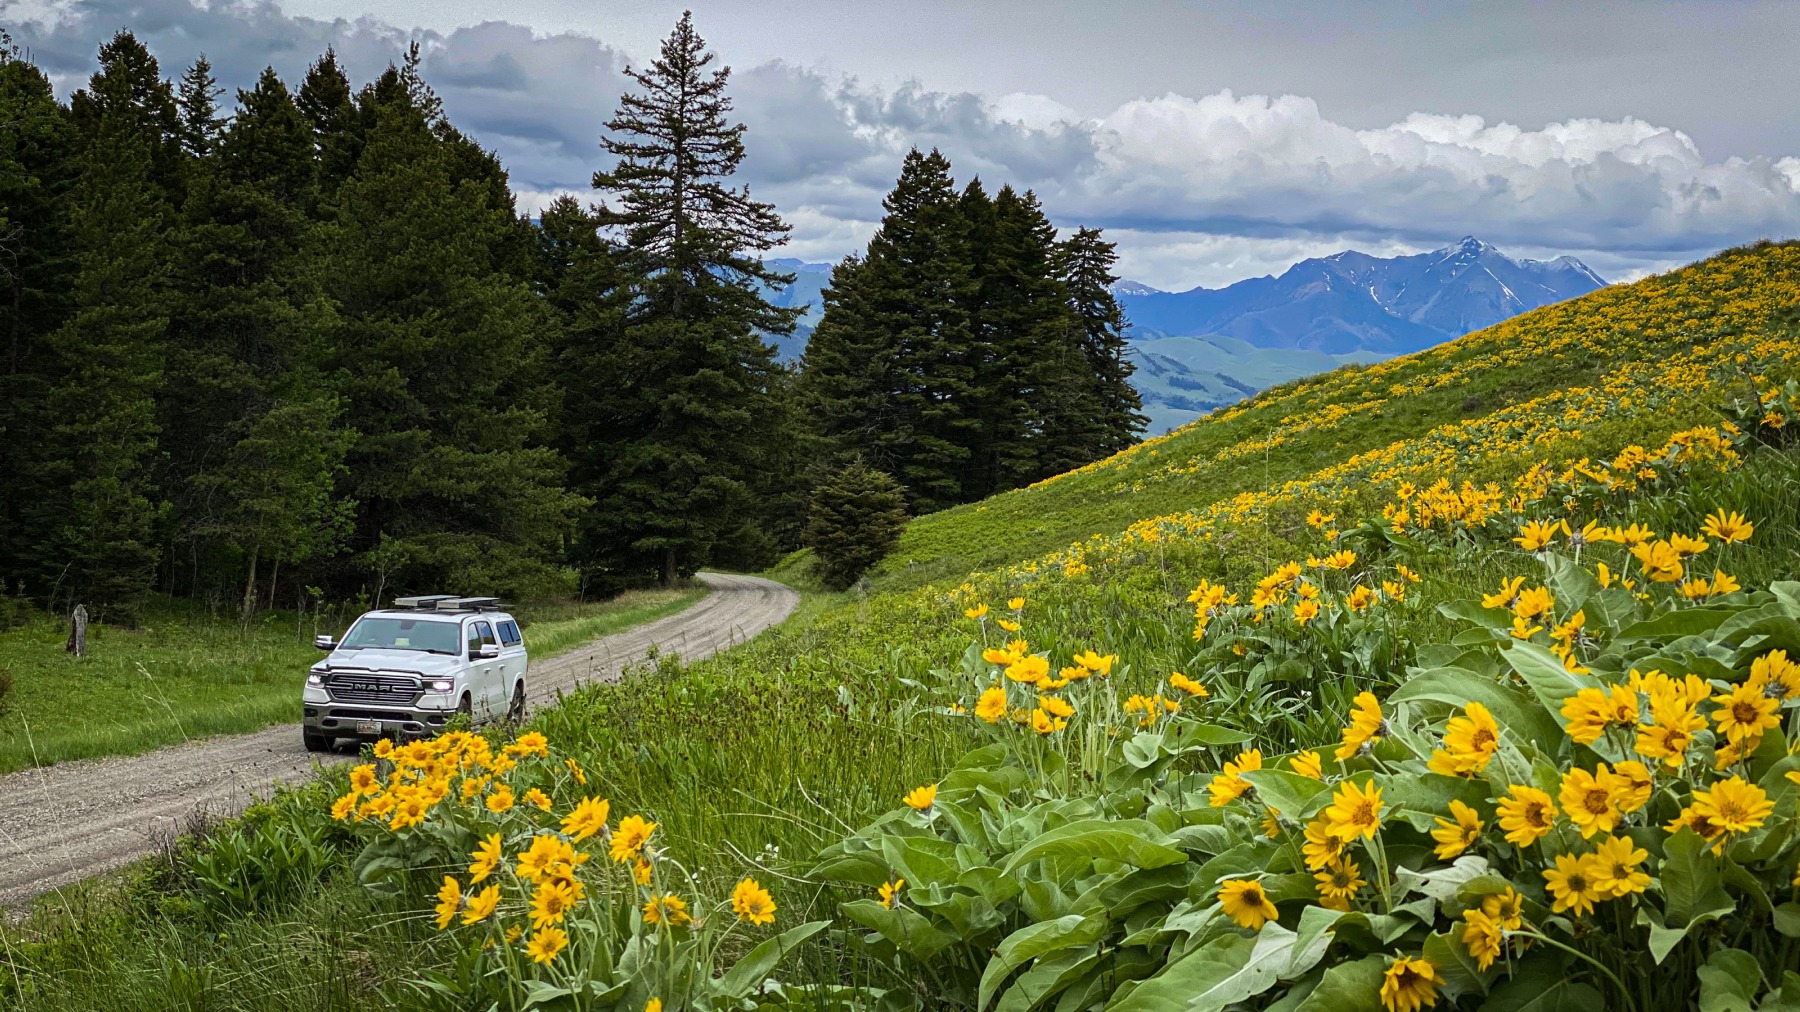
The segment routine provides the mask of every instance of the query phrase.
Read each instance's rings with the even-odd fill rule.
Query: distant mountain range
[[[1423,349],[1524,312],[1604,287],[1606,282],[1575,258],[1566,256],[1549,261],[1510,258],[1493,246],[1470,236],[1458,243],[1429,253],[1383,259],[1352,251],[1302,261],[1279,275],[1248,279],[1220,289],[1197,288],[1177,293],[1160,291],[1134,281],[1121,281],[1113,287],[1140,337],[1217,334],[1238,339],[1260,348],[1299,348],[1334,354],[1369,352],[1390,356]]]
[[[1151,436],[1273,385],[1354,362],[1370,362],[1430,347],[1529,310],[1597,290],[1608,283],[1572,256],[1548,260],[1514,259],[1473,236],[1433,252],[1384,259],[1352,250],[1299,262],[1278,276],[1252,278],[1221,288],[1168,292],[1125,279],[1112,286],[1133,326],[1129,333],[1138,367],[1134,381],[1144,400]],[[797,360],[822,312],[821,290],[828,284],[831,265],[786,258],[769,261],[772,267],[797,274],[795,283],[769,295],[777,305],[809,307],[794,335],[775,340],[783,357]]]
[[[782,307],[807,306],[792,335],[771,337],[771,342],[776,345],[780,358],[792,361],[798,360],[823,313],[822,291],[829,283],[833,265],[828,263],[813,263],[794,258],[777,258],[766,261],[767,266],[779,271],[796,275],[794,283],[767,293],[771,304]]]

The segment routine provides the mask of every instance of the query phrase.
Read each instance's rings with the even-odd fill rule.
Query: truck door
[[[476,680],[481,700],[476,707],[483,715],[481,719],[488,720],[494,719],[504,713],[505,703],[501,698],[502,668],[503,663],[500,658],[482,659],[476,657],[471,662],[479,671]],[[491,623],[485,620],[474,622],[473,628],[481,646],[498,646],[499,642],[494,633]]]

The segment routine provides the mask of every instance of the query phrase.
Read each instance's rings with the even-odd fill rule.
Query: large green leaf
[[[880,841],[882,853],[888,864],[913,886],[948,885],[954,883],[963,871],[958,865],[955,844],[935,837],[885,836]]]
[[[1773,925],[1778,932],[1788,937],[1800,937],[1800,903],[1790,901],[1781,904],[1773,909]]]
[[[1504,609],[1483,607],[1479,602],[1467,599],[1460,599],[1441,603],[1436,607],[1440,614],[1450,618],[1472,623],[1486,630],[1505,630],[1511,627],[1511,615]]]
[[[787,954],[831,924],[830,920],[819,920],[802,924],[761,942],[735,964],[717,983],[717,993],[737,1000],[753,989],[760,990],[760,985]]]
[[[1584,607],[1592,597],[1600,593],[1601,588],[1595,576],[1572,559],[1551,553],[1546,559],[1547,574],[1545,584],[1555,595],[1560,610],[1566,613]]]
[[[874,899],[859,899],[841,904],[841,911],[853,920],[876,931],[897,947],[917,959],[926,960],[955,942],[955,937],[937,928],[916,911],[902,907],[887,908]]]
[[[1102,958],[1097,946],[1090,945],[1083,949],[1063,953],[1040,961],[1029,970],[1019,976],[1001,996],[995,1012],[1032,1012],[1075,984],[1092,978],[1092,972]]]
[[[1314,809],[1321,806],[1312,804],[1315,798],[1329,794],[1330,788],[1324,782],[1289,771],[1276,769],[1249,770],[1240,775],[1254,786],[1259,800],[1291,819],[1301,820],[1312,814]]]
[[[1437,817],[1449,818],[1451,800],[1458,800],[1480,811],[1487,805],[1492,788],[1485,780],[1452,777],[1434,773],[1426,773],[1413,776],[1389,776],[1382,781],[1383,800],[1390,808],[1388,817],[1403,818],[1417,830],[1427,832],[1435,827]]]
[[[1383,1007],[1379,995],[1387,960],[1382,955],[1371,955],[1355,961],[1338,964],[1328,969],[1318,985],[1297,1008],[1294,1012],[1381,1012]]]
[[[1754,1012],[1753,999],[1762,982],[1761,967],[1754,956],[1741,950],[1726,948],[1713,951],[1706,964],[1695,971],[1699,981],[1699,1012]]]
[[[1135,819],[1114,820],[1088,819],[1067,824],[1043,833],[1014,853],[1002,869],[1004,874],[1012,875],[1025,864],[1042,859],[1062,859],[1111,860],[1146,868],[1160,867],[1187,861],[1186,854],[1174,846],[1174,840],[1147,821]]]
[[[1178,958],[1155,976],[1139,983],[1122,996],[1116,998],[1106,1006],[1107,1012],[1188,1012],[1190,997],[1202,992],[1239,971],[1249,960],[1258,943],[1258,939],[1233,933],[1219,937]]]
[[[985,1009],[1000,986],[1012,973],[1032,960],[1050,953],[1091,944],[1104,935],[1108,920],[1103,912],[1085,917],[1072,915],[1030,925],[1014,932],[1001,942],[983,972],[979,987],[977,1010]]]
[[[1665,904],[1663,925],[1651,923],[1649,945],[1654,960],[1659,964],[1693,927],[1735,911],[1735,903],[1723,887],[1720,860],[1711,855],[1705,841],[1691,830],[1684,828],[1666,842],[1659,873]]]
[[[1254,735],[1232,728],[1210,724],[1182,725],[1182,743],[1212,746],[1231,746],[1253,741]]]
[[[1492,979],[1499,974],[1492,966],[1486,973],[1479,970],[1476,960],[1469,954],[1467,946],[1460,941],[1460,930],[1454,928],[1448,933],[1434,933],[1427,938],[1422,947],[1422,956],[1433,963],[1444,980],[1445,996],[1453,1000],[1464,994],[1471,993],[1485,994]]]
[[[1471,702],[1480,702],[1492,713],[1505,738],[1543,743],[1559,741],[1562,726],[1534,700],[1517,690],[1501,684],[1493,678],[1460,668],[1437,668],[1414,675],[1388,698],[1391,703],[1423,699],[1446,703],[1461,710]]]
[[[1631,625],[1621,631],[1618,641],[1648,640],[1663,643],[1682,637],[1703,634],[1715,629],[1732,616],[1740,613],[1741,609],[1725,607],[1708,608],[1680,608]]]
[[[1543,646],[1525,641],[1516,641],[1503,652],[1503,658],[1514,671],[1527,682],[1536,697],[1557,721],[1559,728],[1567,726],[1561,714],[1564,702],[1583,688],[1598,688],[1602,683],[1590,675],[1576,674],[1565,669],[1562,661]]]

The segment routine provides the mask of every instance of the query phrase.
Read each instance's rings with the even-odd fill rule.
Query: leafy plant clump
[[[812,492],[809,504],[809,518],[803,540],[815,552],[821,577],[827,588],[839,590],[849,588],[871,567],[895,548],[907,523],[904,491],[892,477],[857,460],[829,474]]]
[[[954,1007],[1140,1010],[1254,1008],[1412,1010],[1431,1007],[1790,1008],[1800,997],[1793,952],[1800,933],[1800,833],[1800,582],[1747,590],[1731,574],[1757,529],[1741,512],[1717,509],[1693,532],[1658,533],[1608,497],[1675,465],[1680,454],[1634,456],[1630,479],[1518,497],[1458,526],[1450,541],[1400,540],[1379,564],[1343,546],[1332,516],[1314,513],[1315,554],[1278,565],[1246,595],[1206,581],[1192,591],[1195,672],[1131,673],[1130,660],[1092,650],[1034,651],[1023,595],[996,614],[971,585],[954,595],[983,636],[925,692],[936,711],[991,740],[895,809],[825,851],[811,874],[866,892],[842,906],[878,958]],[[1287,741],[1230,716],[1244,693],[1286,664],[1351,664],[1382,642],[1383,615],[1414,607],[1414,585],[1466,550],[1492,552],[1509,539],[1532,564],[1481,598],[1444,601],[1436,610],[1453,624],[1447,642],[1416,646],[1392,695],[1356,694],[1336,741]],[[1734,466],[1738,457],[1716,441],[1698,466]]]

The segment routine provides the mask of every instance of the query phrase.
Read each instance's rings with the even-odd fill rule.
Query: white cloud
[[[731,81],[736,113],[749,127],[743,178],[759,198],[774,201],[794,227],[788,254],[832,260],[864,244],[906,149],[939,147],[952,159],[959,179],[1034,188],[1057,223],[1104,226],[1120,246],[1123,273],[1167,289],[1216,284],[1279,270],[1297,259],[1353,247],[1380,254],[1418,251],[1473,233],[1512,252],[1577,254],[1608,277],[1639,275],[1751,239],[1800,234],[1800,157],[1708,159],[1685,132],[1635,118],[1571,118],[1532,130],[1475,116],[1415,112],[1385,126],[1357,129],[1329,119],[1311,97],[1172,93],[1123,102],[1099,117],[1084,118],[1055,98],[1030,91],[990,96],[933,90],[916,81],[883,87],[777,61],[737,69]],[[603,162],[598,140],[622,90],[626,55],[603,40],[492,21],[443,33],[402,30],[370,19],[326,21],[289,17],[268,0],[193,5],[192,0],[0,0],[0,12],[66,93],[88,74],[97,44],[122,24],[135,28],[173,73],[204,50],[228,85],[247,85],[266,62],[293,82],[329,43],[360,81],[372,77],[413,38],[426,45],[425,71],[454,122],[498,152],[524,208],[536,209],[560,191],[590,200],[589,177]]]

